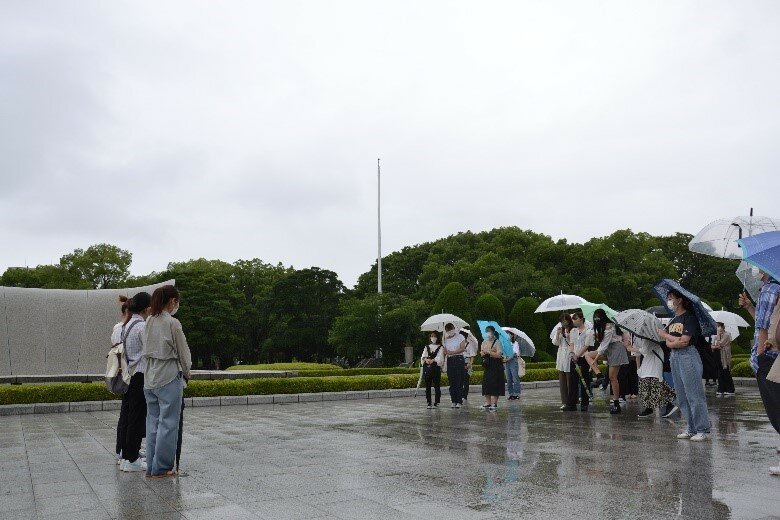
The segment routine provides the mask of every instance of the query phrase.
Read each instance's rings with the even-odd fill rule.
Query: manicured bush
[[[191,381],[185,391],[185,397],[202,397],[280,394],[413,388],[417,385],[419,374],[409,374],[340,376],[320,377],[270,378],[233,380],[201,380]],[[21,404],[111,400],[120,398],[110,393],[102,382],[94,383],[60,383],[41,385],[0,385],[0,404]],[[544,369],[531,369],[520,379],[525,382],[532,381],[557,380],[557,372],[553,367]],[[482,383],[483,372],[475,371],[470,378],[473,385]],[[442,375],[442,385],[446,386],[448,382],[446,374]]]
[[[270,370],[289,371],[312,370],[343,370],[339,365],[302,362],[294,362],[292,363],[255,364],[253,365],[237,365],[229,367],[225,370]]]
[[[754,377],[754,374],[749,362],[750,361],[742,361],[734,364],[731,372],[732,376],[737,377]]]

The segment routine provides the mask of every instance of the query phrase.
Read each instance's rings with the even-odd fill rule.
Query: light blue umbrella
[[[513,353],[512,344],[508,334],[502,328],[496,321],[476,321],[480,329],[483,339],[487,338],[486,329],[489,326],[493,326],[497,334],[501,344],[504,357],[512,357]]]
[[[757,267],[776,280],[780,280],[780,231],[773,231],[739,239],[738,242],[742,250],[744,262]]]

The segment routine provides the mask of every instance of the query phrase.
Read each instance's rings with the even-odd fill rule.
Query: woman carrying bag
[[[421,358],[421,364],[423,371],[423,377],[425,381],[426,389],[427,408],[432,409],[439,406],[441,397],[441,392],[440,385],[442,368],[445,358],[440,333],[436,332],[430,332],[430,344],[424,348]],[[432,385],[435,391],[435,401],[432,402],[432,393],[431,391]]]
[[[484,410],[497,411],[497,406],[498,398],[505,395],[504,366],[505,359],[497,332],[493,326],[486,326],[486,338],[482,344],[480,353],[482,357],[484,370],[483,374],[482,393],[486,400],[485,404],[479,407]]]

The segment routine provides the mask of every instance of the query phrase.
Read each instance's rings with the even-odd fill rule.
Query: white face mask
[[[494,335],[492,332],[487,332],[487,338],[489,339],[493,339]]]
[[[450,332],[447,332],[446,335],[447,338],[451,338],[455,336],[456,334],[455,330]]]
[[[175,315],[179,309],[179,304],[175,304],[177,305],[170,311],[171,316]]]
[[[437,338],[435,337],[430,337],[429,339],[431,344],[436,344],[437,340]]]
[[[670,299],[671,300],[667,300],[667,305],[669,309],[676,310],[675,303],[674,305],[674,300]]]

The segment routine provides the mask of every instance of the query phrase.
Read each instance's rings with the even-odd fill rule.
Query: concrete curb
[[[418,396],[424,396],[425,389],[404,388],[406,389],[396,389],[290,394],[203,397],[185,398],[185,407],[208,407],[283,404],[365,399],[382,399]],[[47,403],[0,405],[0,416],[8,416],[34,414],[108,411],[120,410],[121,400],[110,400],[108,401],[91,401],[67,403]],[[551,381],[521,382],[522,389],[534,389],[553,388],[558,386],[558,380]],[[734,382],[736,387],[758,387],[755,378],[735,377]],[[470,385],[470,394],[481,392],[481,385]],[[446,395],[449,387],[442,387],[442,394]]]

